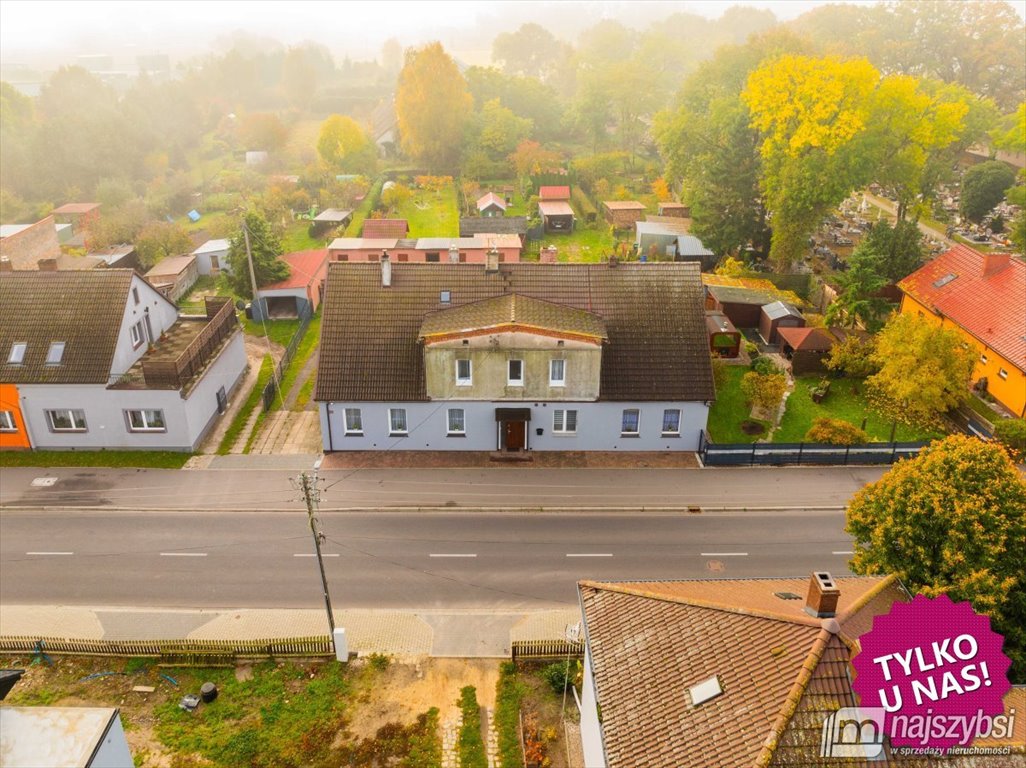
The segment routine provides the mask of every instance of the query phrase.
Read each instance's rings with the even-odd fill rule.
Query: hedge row
[[[586,223],[592,223],[597,220],[598,212],[596,207],[584,191],[580,186],[574,186],[571,191],[571,201],[577,209]]]
[[[496,690],[496,704],[494,717],[498,736],[499,764],[501,768],[523,768],[523,756],[519,731],[519,714],[521,702],[527,687],[517,678],[516,667],[513,662],[505,662],[500,665],[500,675]]]
[[[462,715],[462,720],[457,743],[460,768],[488,768],[487,754],[481,734],[480,710],[476,695],[476,689],[472,686],[467,686],[462,689],[459,704]]]

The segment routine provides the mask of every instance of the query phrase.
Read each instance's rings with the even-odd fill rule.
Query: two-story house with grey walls
[[[127,449],[194,450],[225,408],[247,365],[241,331],[230,299],[208,299],[203,316],[181,316],[177,307],[130,269],[0,273],[0,387],[4,389],[2,429],[24,430],[21,439],[3,443],[38,449]]]
[[[703,291],[697,263],[567,264],[501,263],[494,256],[485,264],[331,263],[327,280],[316,391],[325,450],[622,451],[692,451],[697,450],[714,392],[703,314]]]

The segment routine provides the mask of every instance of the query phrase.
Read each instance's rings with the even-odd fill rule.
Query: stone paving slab
[[[516,454],[481,451],[425,451],[380,450],[376,451],[336,451],[325,455],[322,469],[383,468],[479,468],[487,467],[544,468],[610,468],[614,469],[659,468],[675,469],[699,467],[697,453],[678,451],[669,452],[645,451],[532,451]]]
[[[11,605],[0,605],[0,636],[17,636],[50,637],[84,639],[103,639],[105,630],[95,612],[87,608],[59,606]]]
[[[525,615],[511,628],[510,635],[511,641],[564,639],[567,625],[575,624],[581,621],[581,612],[577,607],[569,609],[537,612]]]
[[[253,454],[214,455],[206,468],[213,469],[227,469],[231,470],[250,469],[263,470],[312,471],[314,463],[321,458],[321,454],[295,454],[289,455]]]
[[[103,640],[163,640],[175,638],[188,637],[191,632],[210,621],[211,615],[194,611],[166,611],[132,612],[103,610],[94,613],[104,628]]]
[[[510,629],[521,618],[522,614],[490,613],[462,613],[420,613],[418,617],[431,626],[434,632],[434,641],[431,651],[431,656],[452,657],[485,657],[508,658],[510,654]]]

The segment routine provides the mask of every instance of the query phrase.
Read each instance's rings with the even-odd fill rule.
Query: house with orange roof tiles
[[[917,315],[939,326],[956,330],[975,353],[976,361],[972,376],[973,382],[1016,416],[1026,416],[1026,263],[1006,253],[982,253],[963,245],[956,245],[898,283],[903,294],[900,312]]]

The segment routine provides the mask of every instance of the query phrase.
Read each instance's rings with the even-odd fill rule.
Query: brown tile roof
[[[409,230],[408,223],[405,219],[368,219],[364,221],[362,231],[362,237],[366,239],[384,239],[395,238],[397,239],[406,237]]]
[[[603,201],[602,205],[611,211],[616,210],[644,210],[646,206],[642,203],[637,201]]]
[[[812,327],[803,327],[799,328],[787,327],[781,327],[777,329],[782,339],[796,351],[828,351],[836,345],[837,340],[827,329]]]
[[[795,713],[805,712],[810,723],[816,718],[828,692],[851,695],[846,675],[853,639],[871,626],[872,617],[908,597],[892,577],[844,577],[836,579],[841,593],[836,615],[841,635],[835,635],[803,610],[809,582],[807,578],[743,579],[610,583],[580,582],[579,589],[584,614],[609,768],[698,765],[737,766],[768,765],[795,722]],[[718,677],[724,694],[700,706],[690,704],[687,688],[714,675]],[[802,747],[818,755],[818,735]],[[774,592],[799,594],[799,600],[780,599]]]
[[[133,274],[130,269],[101,269],[97,270],[47,272],[23,271],[0,274],[0,381],[7,383],[107,384]],[[50,342],[64,341],[65,347],[61,365],[45,365]],[[7,362],[11,346],[14,342],[27,342],[23,365],[12,365]]]
[[[324,303],[316,398],[320,401],[426,401],[423,353],[417,338],[427,313],[443,308],[439,293],[450,291],[452,307],[514,293],[595,313],[605,322],[609,340],[603,347],[599,399],[615,401],[712,400],[714,396],[704,319],[702,290],[697,264],[622,264],[613,269],[604,264],[501,264],[497,273],[486,273],[483,265],[394,263],[391,288],[381,288],[380,265],[334,262],[329,267]]]
[[[588,336],[598,339],[608,339],[605,323],[599,316],[587,311],[515,294],[507,294],[453,308],[439,310],[427,315],[421,327],[420,338],[471,331],[490,329],[500,330],[504,326],[516,326]]]
[[[541,201],[569,200],[571,195],[569,186],[562,185],[558,186],[541,186],[539,189],[539,197]]]
[[[523,216],[511,216],[507,217],[460,217],[460,237],[468,237],[478,234],[513,234],[525,236],[527,232],[527,218]]]
[[[57,208],[53,209],[52,213],[59,214],[84,214],[100,208],[101,203],[67,203]]]

